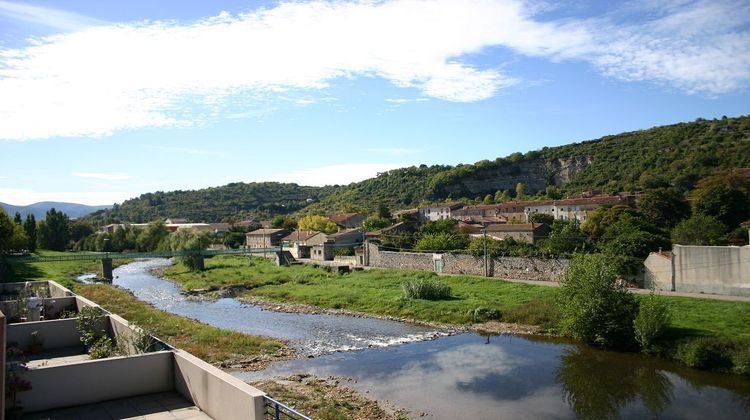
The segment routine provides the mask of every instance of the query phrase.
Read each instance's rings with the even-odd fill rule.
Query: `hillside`
[[[308,199],[318,201],[337,187],[313,187],[271,182],[261,183],[233,183],[223,186],[196,190],[148,193],[114,206],[109,210],[98,212],[88,217],[93,222],[103,224],[118,221],[141,223],[172,217],[186,218],[194,222],[211,222],[234,221],[250,217],[263,218],[278,214],[290,213],[299,210],[309,204]]]
[[[554,185],[569,195],[591,190],[606,192],[631,191],[639,190],[647,180],[662,179],[685,191],[691,190],[697,180],[719,170],[734,167],[750,167],[750,116],[716,120],[699,120],[608,136],[599,139],[533,151],[524,154],[516,153],[507,157],[481,161],[472,165],[415,167],[397,169],[335,191],[321,202],[309,207],[310,211],[334,211],[355,205],[372,211],[380,202],[392,208],[403,208],[427,201],[466,198],[473,199],[504,190],[514,191],[518,181],[525,184],[527,193],[534,194]]]
[[[0,207],[4,208],[7,213],[12,217],[18,211],[24,219],[29,214],[33,214],[36,220],[40,220],[44,219],[46,213],[49,209],[53,208],[66,214],[71,218],[78,218],[100,210],[109,208],[112,206],[91,206],[73,203],[57,202],[40,202],[24,206],[17,206],[0,202]]]
[[[549,186],[558,187],[563,195],[574,195],[584,191],[596,190],[609,193],[640,190],[650,180],[663,180],[685,191],[691,190],[697,180],[719,170],[734,167],[750,167],[750,116],[715,120],[699,120],[608,136],[599,139],[550,148],[457,166],[437,165],[402,168],[389,171],[367,180],[345,186],[312,187],[277,183],[237,183],[199,190],[148,193],[90,216],[93,221],[103,224],[115,220],[142,222],[169,217],[184,217],[194,221],[210,222],[236,220],[248,217],[262,218],[299,211],[307,212],[372,211],[382,204],[394,209],[416,206],[423,202],[465,198],[474,199],[506,190],[514,195],[517,182],[525,183],[527,195],[542,192]]]

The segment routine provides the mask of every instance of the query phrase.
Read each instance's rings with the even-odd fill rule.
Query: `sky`
[[[539,0],[225,1],[180,0],[78,1],[0,1],[0,202],[23,206],[40,201],[60,201],[94,205],[118,203],[146,192],[197,189],[235,182],[278,181],[308,185],[349,184],[394,168],[423,164],[465,164],[619,133],[679,122],[750,114],[750,2],[744,0],[543,1]]]

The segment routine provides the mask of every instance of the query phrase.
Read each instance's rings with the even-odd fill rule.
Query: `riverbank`
[[[408,411],[383,401],[378,401],[368,398],[357,391],[345,386],[350,379],[344,378],[328,377],[324,379],[305,374],[298,374],[287,377],[250,382],[251,385],[267,393],[273,398],[279,400],[312,418],[329,419],[352,419],[356,420],[373,419],[382,419],[387,420],[408,418]]]
[[[489,330],[496,333],[555,334],[559,314],[555,301],[559,292],[557,288],[470,276],[438,276],[432,273],[396,270],[370,270],[341,275],[310,267],[278,267],[262,259],[232,256],[222,256],[206,260],[206,271],[192,272],[178,265],[167,268],[162,274],[189,293],[211,298],[230,296],[274,310],[330,313],[382,317],[389,319],[447,325],[455,329]],[[673,315],[672,327],[654,352],[659,356],[680,361],[690,366],[727,372],[750,374],[743,361],[750,352],[750,302],[741,302],[665,296]],[[450,298],[441,300],[407,299],[403,296],[402,282],[416,279],[436,280],[449,285],[452,291]],[[494,329],[482,326],[489,320]],[[717,365],[712,359],[720,360]]]

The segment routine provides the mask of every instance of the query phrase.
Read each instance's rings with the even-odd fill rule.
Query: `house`
[[[401,210],[393,211],[391,214],[392,219],[397,220],[418,220],[419,208],[412,208],[410,209]]]
[[[311,246],[311,253],[310,258],[314,260],[325,261],[330,261],[334,259],[335,251],[334,253],[335,248],[352,248],[363,244],[364,234],[361,228],[357,228],[353,229],[348,229],[332,234],[326,236],[327,240],[325,242]]]
[[[405,234],[410,234],[417,230],[416,223],[414,222],[400,222],[390,226],[370,232],[365,233],[365,237],[368,239],[376,239],[387,240],[389,236],[399,236]]]
[[[343,213],[345,214],[328,215],[327,218],[332,221],[338,226],[342,228],[347,229],[361,227],[364,220],[365,220],[365,216],[359,213]]]
[[[419,208],[418,211],[418,216],[420,221],[434,221],[452,218],[452,211],[462,208],[464,204],[456,202],[452,203],[441,203]]]
[[[607,206],[620,205],[634,206],[635,202],[635,196],[629,195],[594,195],[594,196],[555,200],[525,201],[512,201],[499,204],[468,206],[451,212],[452,217],[458,220],[469,221],[491,220],[491,218],[503,218],[508,221],[517,221],[528,222],[530,216],[537,213],[547,214],[553,216],[555,220],[577,220],[582,223],[598,208]]]
[[[267,229],[263,228],[250,232],[246,233],[246,246],[249,248],[265,248],[279,246],[282,244],[282,239],[290,233],[290,231],[285,229],[273,229],[275,228]]]
[[[185,218],[168,218],[166,219],[165,219],[164,223],[169,225],[170,224],[184,224],[188,223],[188,220]]]
[[[527,223],[525,224],[495,224],[486,226],[486,230],[487,236],[497,240],[503,240],[511,238],[517,241],[522,242],[533,243],[540,239],[548,238],[550,230],[549,226],[543,223]],[[484,234],[480,232],[481,233],[471,234],[472,237],[479,237]]]
[[[315,231],[296,230],[282,238],[283,247],[290,252],[294,258],[311,258],[311,248],[316,245],[320,245],[328,240],[327,235],[321,232]]]

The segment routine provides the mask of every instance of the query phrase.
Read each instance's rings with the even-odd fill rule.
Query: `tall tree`
[[[25,220],[23,225],[26,235],[28,239],[28,247],[29,251],[34,252],[37,246],[37,223],[33,214],[28,214]]]
[[[90,235],[95,232],[95,228],[87,221],[79,219],[74,221],[70,225],[70,239],[73,241],[77,241]]]
[[[39,223],[38,232],[38,237],[40,248],[61,251],[65,250],[68,245],[70,237],[69,224],[70,224],[68,216],[65,213],[56,211],[53,207],[45,214],[45,220]]]
[[[690,205],[681,192],[674,188],[657,188],[645,192],[642,196],[639,203],[639,209],[641,213],[647,220],[656,225],[671,228],[675,226],[680,221],[690,216]]]
[[[525,184],[524,184],[520,182],[516,184],[516,197],[520,200],[522,200],[526,198],[525,190],[526,190]]]
[[[13,222],[7,214],[4,209],[0,208],[0,254],[10,251],[18,251],[26,248],[28,240],[24,231],[21,226]]]
[[[308,215],[310,216],[305,216],[299,219],[297,223],[300,230],[306,230],[317,231],[325,233],[335,233],[338,229],[337,225],[329,219],[323,216],[315,215]]]
[[[15,224],[21,225],[22,223],[22,217],[20,213],[21,212],[16,212],[13,220]]]
[[[727,244],[725,235],[727,228],[724,224],[714,217],[708,216],[701,214],[696,214],[691,217],[682,221],[676,225],[672,232],[672,243],[682,245],[695,245],[714,246]]]
[[[750,218],[750,201],[746,193],[739,189],[731,187],[727,185],[717,184],[709,187],[701,191],[695,202],[695,211],[701,214],[715,217],[730,229],[738,227],[740,223]]]
[[[165,238],[169,235],[169,231],[162,221],[155,221],[148,224],[137,236],[136,243],[139,251],[144,252],[157,250],[163,248]]]

